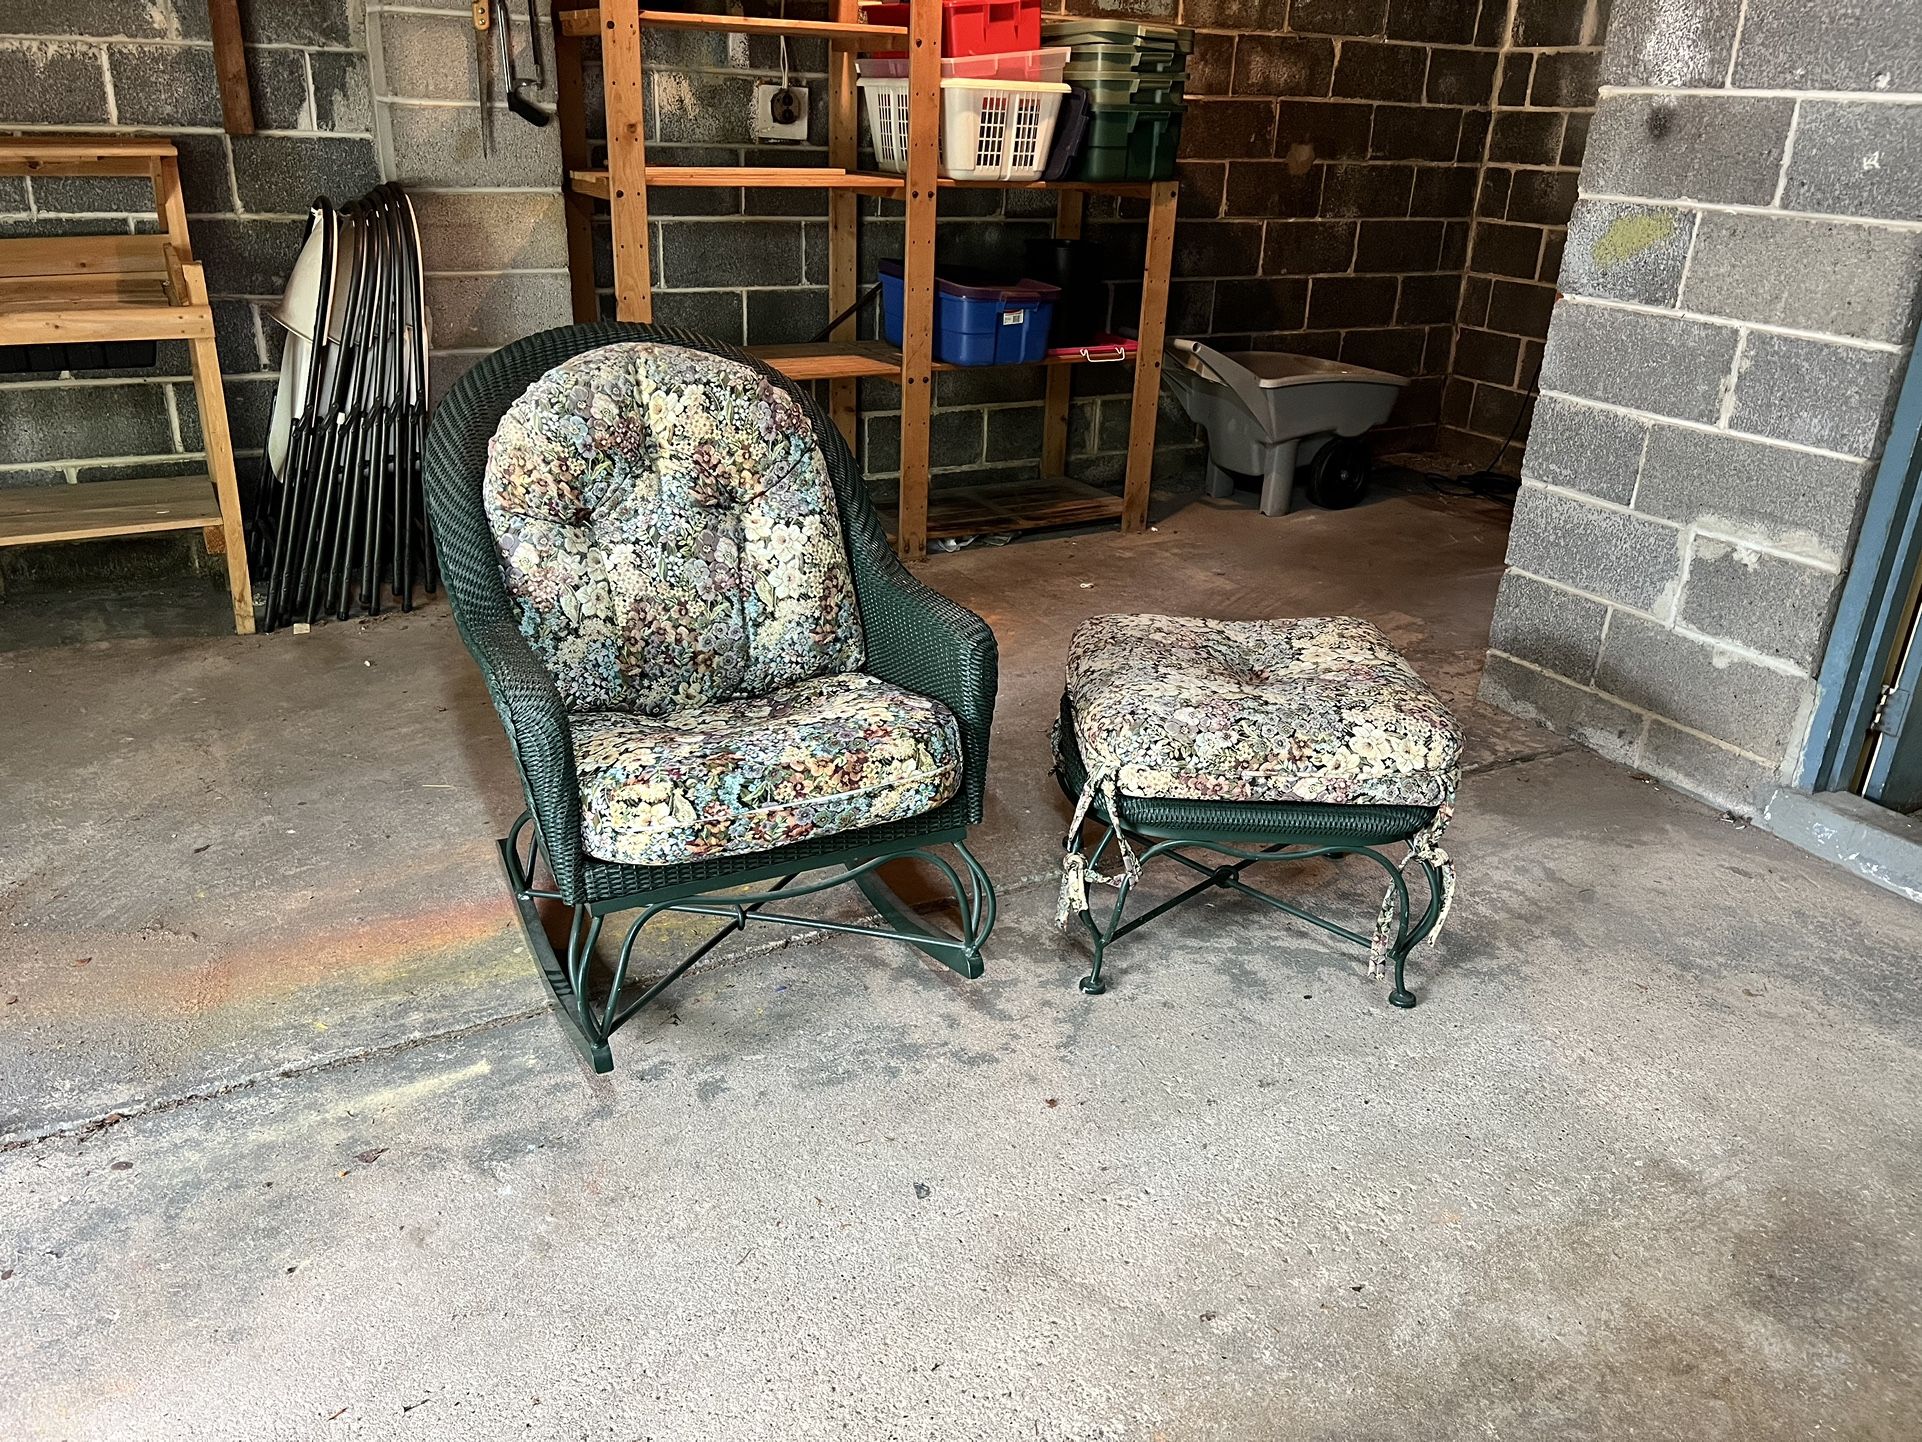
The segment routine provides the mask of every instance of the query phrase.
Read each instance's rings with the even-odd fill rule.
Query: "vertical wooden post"
[[[229,135],[253,135],[256,127],[245,55],[243,29],[237,0],[209,0],[208,11],[218,91],[223,114],[223,128]]]
[[[1162,363],[1178,186],[1173,180],[1152,185],[1134,382],[1122,520],[1124,532],[1138,531],[1146,527],[1151,487],[1162,372]]]
[[[1044,477],[1066,476],[1073,367],[1065,365],[1046,366],[1046,397],[1041,470]],[[1073,240],[1081,237],[1085,195],[1081,191],[1063,190],[1058,193],[1054,234],[1057,239]]]
[[[193,257],[176,155],[156,157],[150,164],[150,177],[155,199],[156,214],[167,235],[177,257],[183,262],[191,261]]]
[[[858,104],[853,45],[836,40],[830,43],[828,77],[829,125],[829,165],[835,168],[852,171],[858,165]],[[831,316],[853,305],[858,292],[858,198],[853,192],[836,189],[829,191],[829,239],[828,306]],[[829,381],[829,413],[851,449],[857,450],[857,382],[845,377]],[[834,0],[831,17],[839,23],[856,23],[861,19],[857,0]],[[837,326],[828,339],[837,342],[853,341],[859,335],[855,317]]]
[[[250,635],[256,629],[246,546],[227,411],[204,274],[199,264],[188,262],[182,267],[189,303],[202,308],[207,320],[203,333],[190,340],[190,361],[207,466],[220,506],[226,567],[236,632]]]
[[[639,21],[640,0],[601,0],[604,82],[608,132],[609,186],[617,318],[645,323],[652,320],[651,263],[647,209],[644,115],[643,51]]]
[[[571,179],[573,172],[590,168],[581,38],[565,34],[557,16],[553,29],[557,124],[562,158],[562,196],[573,320],[580,323],[599,320],[599,301],[595,290],[591,198],[574,190]]]
[[[929,489],[936,212],[941,133],[940,52],[941,6],[928,3],[911,6],[909,25],[909,145],[904,199],[903,324],[897,553],[905,559],[916,560],[926,557]]]

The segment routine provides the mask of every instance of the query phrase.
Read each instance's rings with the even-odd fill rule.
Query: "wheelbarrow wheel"
[[[1324,445],[1311,464],[1308,485],[1309,498],[1318,506],[1328,509],[1343,509],[1356,505],[1366,494],[1372,475],[1372,456],[1366,443],[1360,438],[1336,438]]]

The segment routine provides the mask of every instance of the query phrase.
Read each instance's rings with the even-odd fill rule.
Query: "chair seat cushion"
[[[753,852],[911,817],[936,807],[956,793],[962,769],[957,720],[941,702],[901,690],[864,673],[845,673],[807,679],[760,697],[732,699],[653,717],[622,712],[585,713],[571,717],[572,741],[581,794],[584,848],[595,857],[628,864],[660,865]]]
[[[1299,802],[1436,807],[1451,802],[1459,777],[1461,738],[1456,721],[1374,624],[1348,617],[1236,622],[1151,615],[1107,615],[1083,623],[1070,644],[1066,681],[1076,740],[1091,774],[1107,774],[1124,796],[1196,800]]]

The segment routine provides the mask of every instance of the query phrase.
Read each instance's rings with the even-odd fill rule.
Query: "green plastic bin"
[[[1066,81],[1088,93],[1091,108],[1110,109],[1130,106],[1163,109],[1182,108],[1185,103],[1185,75],[1145,76],[1090,70],[1070,65],[1064,73]]]
[[[1119,74],[1165,75],[1186,73],[1187,55],[1172,48],[1141,48],[1130,46],[1096,45],[1074,45],[1069,62],[1078,67],[1086,67]]]
[[[1194,34],[1192,28],[1115,20],[1074,19],[1043,22],[1044,44],[1088,44],[1172,47],[1184,55],[1193,52]]]
[[[1174,178],[1184,110],[1174,107],[1157,108],[1131,105],[1117,108],[1090,108],[1088,130],[1070,178],[1088,181],[1148,181]]]

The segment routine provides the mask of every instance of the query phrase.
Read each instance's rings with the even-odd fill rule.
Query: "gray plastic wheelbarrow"
[[[1385,372],[1285,352],[1220,352],[1196,340],[1172,339],[1164,375],[1189,415],[1208,435],[1208,491],[1218,498],[1233,494],[1236,473],[1262,476],[1260,508],[1264,515],[1280,515],[1289,510],[1297,468],[1306,466],[1309,497],[1323,507],[1353,506],[1365,494],[1373,461],[1368,448],[1358,437],[1387,419],[1406,380]]]

